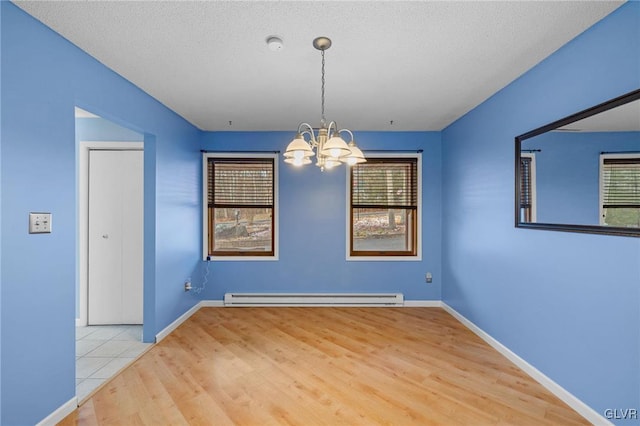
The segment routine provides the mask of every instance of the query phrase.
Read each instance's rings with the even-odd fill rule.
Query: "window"
[[[274,154],[262,155],[253,154],[249,156],[238,154],[227,156],[220,154],[204,154],[205,197],[206,201],[203,214],[204,222],[204,256],[220,257],[230,261],[232,257],[239,257],[245,260],[249,257],[273,259],[277,256],[276,240],[277,160]]]
[[[600,165],[600,185],[601,189],[600,204],[600,224],[605,226],[626,227],[640,228],[640,154],[602,154]]]
[[[520,208],[520,222],[532,223],[536,221],[536,183],[535,174],[536,170],[535,163],[535,155],[532,153],[521,153],[520,158],[520,200],[519,204]]]
[[[397,154],[392,157],[367,157],[367,162],[352,166],[349,171],[348,212],[349,219],[348,258],[355,259],[390,257],[399,260],[420,260],[420,214],[421,193],[420,154],[404,155]]]

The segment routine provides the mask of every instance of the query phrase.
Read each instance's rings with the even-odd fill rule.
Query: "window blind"
[[[603,208],[609,208],[632,207],[640,207],[640,157],[636,158],[625,158],[621,159],[607,158],[603,160],[602,180],[603,188]]]
[[[383,159],[368,159],[366,163],[359,164],[352,166],[351,179],[351,203],[353,208],[376,208],[380,207],[397,208],[417,208],[417,159],[413,158],[403,159],[396,159],[387,158]]]
[[[273,159],[245,159],[209,158],[208,163],[208,201],[209,207],[239,206],[260,208],[273,206],[274,182],[273,172],[274,168]]]
[[[530,208],[532,205],[532,193],[531,170],[531,158],[527,157],[520,157],[520,208]]]

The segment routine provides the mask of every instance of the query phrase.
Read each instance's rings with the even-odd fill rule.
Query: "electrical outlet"
[[[191,282],[190,279],[187,279],[184,283],[184,291],[187,292],[191,290],[192,288]]]
[[[35,213],[31,212],[33,213],[29,213],[29,233],[52,233],[52,217],[51,213]]]
[[[428,283],[432,283],[433,278],[431,273],[429,272],[427,272],[425,276],[425,282]]]

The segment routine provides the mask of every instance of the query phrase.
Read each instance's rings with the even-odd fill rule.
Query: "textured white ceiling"
[[[508,2],[362,1],[311,2],[307,1],[15,1],[17,5],[159,100],[202,130],[293,130],[303,120],[317,127],[320,120],[320,54],[310,43],[319,34],[332,38],[334,44],[326,53],[326,118],[352,130],[441,130],[621,5],[622,1],[512,1]],[[284,42],[284,48],[276,53],[267,48],[266,37],[277,34]]]

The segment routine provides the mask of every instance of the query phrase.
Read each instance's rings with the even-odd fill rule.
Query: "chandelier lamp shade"
[[[308,123],[301,123],[298,128],[297,134],[289,144],[283,156],[286,163],[296,166],[301,166],[312,163],[312,157],[316,156],[316,164],[321,170],[330,169],[343,163],[350,165],[366,162],[364,154],[356,145],[353,133],[347,129],[339,129],[336,122],[332,121],[327,124],[325,117],[325,52],[331,45],[331,40],[326,37],[318,37],[313,40],[313,45],[316,49],[321,51],[322,61],[321,96],[321,123],[317,131]],[[342,134],[349,135],[349,143],[343,139]]]

